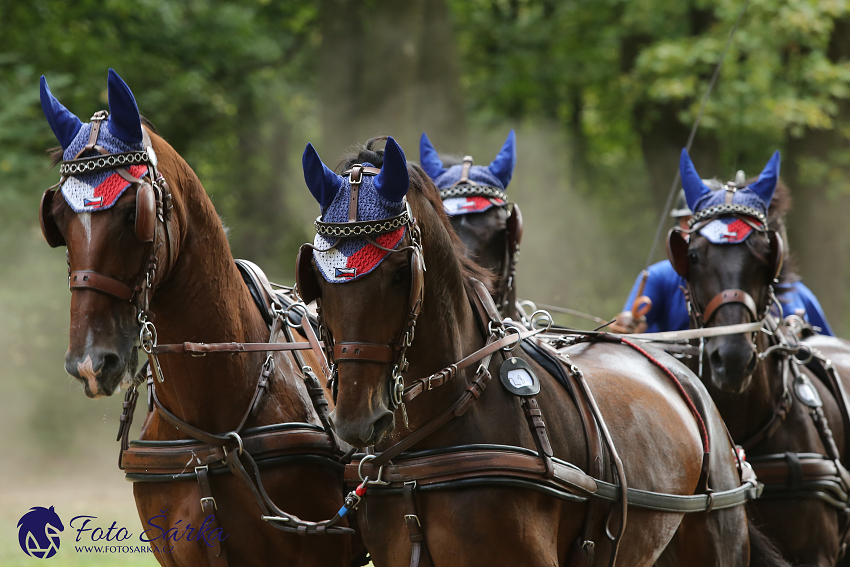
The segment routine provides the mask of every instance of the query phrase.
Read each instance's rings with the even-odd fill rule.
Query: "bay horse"
[[[502,316],[522,320],[517,308],[517,289],[516,274],[523,228],[521,211],[517,203],[509,201],[506,191],[516,165],[516,135],[512,129],[496,158],[487,166],[473,165],[472,156],[466,156],[461,160],[439,155],[424,132],[420,140],[420,165],[438,188],[452,227],[466,248],[466,255],[477,264],[493,273],[493,298]],[[367,149],[378,139],[367,141]]]
[[[693,514],[629,506],[627,523],[623,497],[613,511],[597,505],[600,499],[576,499],[529,481],[533,472],[515,463],[531,459],[557,478],[569,472],[594,485],[615,487],[601,478],[619,478],[617,489],[637,498],[632,488],[712,501],[710,496],[683,496],[699,493],[707,439],[712,443],[709,483],[714,491],[738,490],[742,481],[722,422],[702,385],[683,365],[661,353],[652,355],[606,341],[583,342],[560,349],[569,361],[568,383],[593,392],[585,396],[557,382],[557,370],[546,369],[522,348],[507,354],[502,350],[519,328],[498,339],[501,321],[481,282],[488,274],[466,257],[462,243],[452,229],[435,186],[419,166],[407,164],[395,140],[389,137],[380,164],[374,151],[359,154],[360,163],[340,177],[324,165],[310,144],[303,157],[306,184],[322,207],[314,243],[303,246],[297,262],[297,287],[305,302],[316,301],[336,402],[330,421],[342,439],[369,452],[346,470],[346,478],[358,485],[358,524],[375,565],[589,565],[595,561],[620,565],[749,565],[751,549],[743,506],[711,510],[712,503]],[[540,397],[523,391],[504,370],[514,365],[524,368],[517,379],[544,392]],[[589,425],[594,441],[583,435],[590,410],[603,431]],[[464,473],[471,467],[486,467],[493,480]],[[603,532],[616,533],[623,528],[619,550]],[[508,376],[484,392],[489,376]],[[597,451],[603,437],[611,454]],[[697,413],[686,399],[701,407]]]
[[[60,190],[48,190],[42,200],[41,219],[43,232],[51,246],[67,245],[71,310],[69,345],[65,369],[83,384],[87,397],[110,396],[134,374],[139,345],[151,350],[192,342],[248,344],[274,342],[274,337],[231,255],[223,225],[197,176],[176,151],[141,118],[129,86],[110,68],[108,79],[109,113],[102,111],[85,125],[52,95],[43,76],[41,94],[43,110],[65,153]],[[313,441],[319,453],[331,447],[300,366],[285,352],[254,351],[237,354],[165,355],[148,359],[158,366],[149,373],[149,407],[138,444],[125,445],[135,397],[125,400],[123,468],[131,471],[133,458],[139,463],[128,479],[160,482],[135,482],[133,488],[140,519],[157,560],[164,566],[228,565],[351,565],[355,555],[351,535],[307,535],[279,531],[259,516],[269,514],[252,486],[226,471],[234,461],[249,463],[250,446],[285,439],[274,435],[286,429]],[[333,517],[342,502],[341,466],[333,467],[320,458],[298,460],[295,454],[284,466],[264,467],[258,475],[269,497],[288,513],[315,520]],[[139,460],[148,451],[155,459]]]
[[[804,326],[799,316],[791,315],[783,326],[772,306],[776,301],[773,286],[790,286],[796,279],[786,262],[782,237],[783,217],[790,207],[790,193],[778,179],[780,159],[777,151],[758,179],[728,183],[724,188],[713,192],[701,182],[687,152],[683,150],[679,166],[688,203],[694,214],[688,231],[673,229],[668,236],[668,254],[675,269],[686,281],[693,329],[764,321],[764,332],[720,336],[704,339],[701,375],[735,441],[743,446],[760,480],[766,484],[763,497],[747,506],[755,520],[791,563],[832,567],[847,547],[850,477],[845,468],[848,457],[848,419],[845,390],[850,371],[850,342],[817,334],[804,339],[798,336]],[[818,358],[831,360],[829,365],[818,363]],[[842,380],[833,379],[836,369]]]

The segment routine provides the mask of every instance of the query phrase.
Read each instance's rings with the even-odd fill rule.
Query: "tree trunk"
[[[321,100],[323,137],[320,152],[329,165],[336,165],[345,149],[376,135],[393,135],[406,150],[408,159],[418,160],[418,137],[424,129],[439,140],[440,147],[452,151],[461,151],[465,145],[465,112],[460,82],[459,58],[445,0],[411,0],[393,4],[394,10],[363,11],[361,2],[351,0],[323,0],[321,7],[322,42],[319,77],[319,95]]]

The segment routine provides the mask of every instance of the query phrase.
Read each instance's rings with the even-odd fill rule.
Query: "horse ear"
[[[780,153],[777,149],[759,176],[758,181],[747,187],[764,200],[767,206],[769,206],[776,188],[779,176],[781,161]]]
[[[107,124],[110,132],[120,140],[129,145],[137,145],[143,141],[140,114],[134,96],[126,84],[114,70],[110,68],[108,74],[108,96],[110,113]]]
[[[76,136],[83,124],[78,117],[72,113],[53,96],[49,88],[45,77],[41,75],[40,84],[40,98],[43,112],[53,132],[63,149],[67,149]]]
[[[684,147],[680,157],[680,174],[685,195],[688,206],[692,211],[696,212],[695,208],[696,204],[702,196],[712,191],[705,185],[697,172],[693,163],[687,151]]]
[[[447,171],[437,153],[426,134],[423,131],[420,141],[420,163],[423,169],[432,180],[436,180],[441,175]]]
[[[494,160],[488,167],[491,172],[502,184],[505,189],[506,189],[511,179],[516,163],[517,158],[516,151],[516,140],[515,131],[511,130],[499,153]]]
[[[403,151],[392,137],[388,137],[384,153],[384,162],[380,172],[376,177],[374,183],[375,188],[380,195],[392,202],[400,202],[409,190],[409,176],[405,157]]]
[[[323,211],[327,208],[333,201],[343,184],[342,179],[335,173],[323,164],[312,144],[308,143],[302,157],[302,163],[305,182],[313,196],[319,203]]]

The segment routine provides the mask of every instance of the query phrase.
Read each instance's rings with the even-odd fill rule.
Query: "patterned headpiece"
[[[108,91],[110,115],[99,131],[95,144],[112,154],[144,150],[139,112],[134,98],[129,88],[114,70],[110,69],[108,77]],[[99,171],[69,174],[61,188],[62,194],[72,209],[78,213],[105,210],[111,207],[131,184],[112,168]],[[92,127],[91,123],[84,124],[52,95],[45,79],[42,75],[40,92],[42,107],[46,118],[63,149],[63,160],[102,155],[93,149],[77,156],[89,143]],[[132,165],[126,168],[129,173],[137,178],[143,177],[147,172],[147,165]]]
[[[775,152],[754,184],[744,187],[728,186],[724,189],[712,191],[701,179],[694,166],[686,149],[683,149],[680,159],[680,172],[687,202],[694,215],[689,222],[692,225],[705,219],[713,219],[700,229],[700,234],[707,238],[710,242],[718,244],[733,244],[742,242],[753,232],[753,227],[737,217],[745,217],[758,226],[766,227],[769,207],[778,181],[781,161],[779,150]]]
[[[349,219],[349,206],[352,194],[350,177],[338,175],[324,165],[312,145],[308,144],[303,155],[302,161],[306,184],[320,205],[322,214],[317,221],[317,228],[322,234],[317,233],[314,242],[314,258],[324,278],[331,283],[343,283],[355,280],[373,271],[390,253],[376,246],[364,237],[356,236],[356,225],[336,227],[344,238],[329,233],[323,227],[324,223],[347,223]],[[409,179],[404,152],[390,136],[386,144],[383,167],[377,175],[364,174],[358,191],[357,202],[356,222],[392,219],[402,214],[406,209],[405,196],[409,186]],[[404,224],[393,228],[388,224],[388,230],[368,235],[381,246],[388,249],[396,249],[404,238],[406,231]],[[372,167],[371,163],[360,165]]]
[[[511,179],[516,162],[516,141],[515,132],[511,130],[500,152],[489,166],[472,165],[468,173],[468,179],[475,183],[469,185],[457,184],[461,179],[463,168],[462,163],[448,168],[443,167],[442,161],[425,133],[423,133],[420,142],[420,161],[423,168],[441,192],[446,213],[450,216],[484,212],[492,207],[505,205],[504,193]]]

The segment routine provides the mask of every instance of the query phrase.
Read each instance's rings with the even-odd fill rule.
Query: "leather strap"
[[[215,514],[217,510],[217,505],[212,493],[209,479],[207,466],[196,466],[195,471],[200,493],[200,503],[204,518],[203,522],[206,523],[206,518],[212,518],[212,521],[208,524],[213,531],[219,528],[218,520]],[[227,567],[228,563],[227,558],[224,552],[222,542],[217,539],[212,547],[206,544],[210,567]]]
[[[311,344],[302,342],[268,343],[202,343],[184,342],[186,343],[166,344],[158,345],[152,348],[152,354],[180,354],[203,355],[211,353],[265,352],[308,350],[313,348]]]
[[[121,281],[94,271],[86,270],[71,272],[69,282],[69,289],[91,289],[103,292],[125,301],[130,301],[134,294],[134,290]]]
[[[337,342],[333,348],[333,357],[336,362],[345,360],[350,361],[388,363],[392,361],[394,352],[391,346],[381,344],[357,342]]]
[[[404,483],[403,492],[403,496],[405,512],[404,520],[409,532],[409,538],[411,542],[411,554],[410,567],[431,567],[433,563],[425,540],[425,536],[417,510],[414,491],[416,486],[416,481]]]
[[[751,296],[745,291],[738,289],[728,289],[722,291],[713,298],[705,308],[703,316],[704,324],[708,324],[711,320],[717,309],[723,305],[737,303],[742,304],[748,309],[753,321],[758,321],[759,319],[755,302]]]
[[[362,181],[363,173],[362,166],[356,164],[350,171],[349,177],[350,183],[350,199],[348,213],[348,222],[356,222],[357,218],[359,195],[359,189]]]

